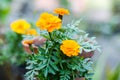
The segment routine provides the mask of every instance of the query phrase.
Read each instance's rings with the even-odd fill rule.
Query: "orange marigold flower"
[[[25,34],[27,35],[31,35],[36,36],[38,35],[37,31],[34,29],[28,29]]]
[[[56,8],[54,11],[54,13],[61,15],[65,15],[65,14],[69,15],[69,11],[67,9],[61,8]]]
[[[37,26],[42,30],[48,30],[46,31],[51,32],[56,29],[59,29],[61,26],[62,21],[56,16],[53,15],[45,12],[46,13],[42,13],[40,16],[40,17],[36,23]]]
[[[60,51],[61,49],[63,53],[69,57],[73,56],[77,56],[79,54],[80,50],[79,48],[81,47],[79,45],[76,41],[72,40],[64,40],[62,43],[61,47],[60,45]]]
[[[21,34],[25,34],[25,31],[30,28],[31,25],[25,20],[21,19],[17,20],[11,23],[11,25],[10,25],[12,30],[17,33]]]

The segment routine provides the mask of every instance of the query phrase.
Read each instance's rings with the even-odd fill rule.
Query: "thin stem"
[[[32,56],[34,54],[34,50],[31,44],[29,44],[31,52],[32,52]]]
[[[52,41],[51,33],[49,32],[48,31],[51,41]]]
[[[59,13],[58,17],[62,20],[63,19],[63,15],[60,15]]]
[[[46,66],[47,68],[47,70],[50,64],[51,57],[52,51],[53,48],[49,48],[49,53],[48,57],[47,66]],[[47,75],[48,77],[48,72]],[[47,77],[46,78],[47,80]]]
[[[72,69],[72,74],[73,80],[75,79],[74,73]]]

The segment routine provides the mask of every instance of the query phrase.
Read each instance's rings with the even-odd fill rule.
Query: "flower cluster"
[[[46,12],[42,13],[36,22],[36,26],[38,27],[39,33],[38,33],[35,31],[28,28],[30,28],[30,24],[24,20],[16,21],[11,24],[12,30],[18,33],[24,34],[29,35],[27,34],[33,35],[31,34],[37,35],[39,34],[42,39],[43,37],[44,41],[41,46],[39,43],[41,43],[41,39],[37,40],[33,40],[37,42],[35,45],[32,40],[27,40],[23,41],[25,45],[26,44],[30,45],[32,44],[38,48],[35,49],[39,49],[37,51],[31,50],[33,54],[31,55],[29,55],[29,57],[27,60],[27,66],[26,68],[30,70],[25,75],[27,79],[28,80],[33,80],[35,77],[41,80],[52,80],[50,79],[59,80],[74,80],[79,77],[85,77],[85,79],[89,79],[91,77],[87,77],[88,74],[93,71],[91,57],[93,57],[88,55],[90,54],[94,54],[95,49],[96,50],[100,50],[98,45],[94,37],[90,38],[89,38],[87,33],[86,32],[81,30],[77,27],[75,26],[79,26],[79,20],[66,26],[62,26],[62,21],[63,17],[65,14],[69,14],[69,11],[66,9],[62,8],[58,8],[53,11],[53,12],[58,14],[58,17],[53,15]],[[87,57],[86,55],[87,53]]]

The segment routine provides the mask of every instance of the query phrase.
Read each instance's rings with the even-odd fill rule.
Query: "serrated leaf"
[[[39,53],[40,51],[43,55],[45,52],[45,50],[43,48],[39,47]]]
[[[54,69],[50,66],[48,66],[49,72],[50,73],[55,74],[55,73]]]
[[[38,67],[39,70],[43,69],[46,65],[47,64],[39,64]]]
[[[45,60],[45,57],[43,55],[39,55],[38,54],[37,59],[41,61]]]
[[[50,64],[51,66],[54,70],[59,71],[58,67],[54,64]]]
[[[25,68],[27,69],[33,69],[33,65],[30,65]]]
[[[44,71],[44,76],[47,77],[48,73],[48,69],[47,67]]]
[[[59,60],[58,59],[58,58],[54,56],[50,57],[55,61]]]

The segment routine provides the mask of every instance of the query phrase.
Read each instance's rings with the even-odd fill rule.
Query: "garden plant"
[[[31,26],[26,20],[22,19],[17,20],[11,23],[11,29],[17,33],[23,34],[24,39],[23,39],[22,43],[23,43],[25,49],[29,54],[26,58],[26,65],[27,63],[26,69],[28,69],[28,73],[27,71],[25,75],[26,80],[92,80],[92,76],[94,72],[94,64],[91,58],[97,50],[100,51],[100,47],[97,42],[96,43],[95,37],[89,37],[88,38],[89,34],[82,30],[78,28],[79,24],[81,20],[73,21],[64,26],[62,24],[64,15],[68,15],[71,13],[66,9],[62,8],[58,8],[53,11],[53,12],[59,16],[56,16],[47,12],[45,12],[41,13],[39,18],[36,22],[36,26],[37,26],[36,30],[30,28]],[[37,42],[36,44],[35,42],[35,38],[38,37],[39,37]],[[38,44],[37,43],[42,40],[43,38],[44,40],[42,43]]]

